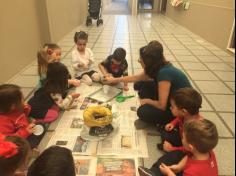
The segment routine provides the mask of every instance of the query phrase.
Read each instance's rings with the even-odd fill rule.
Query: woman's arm
[[[109,84],[123,82],[135,82],[145,80],[150,80],[150,79],[143,71],[142,73],[134,75],[121,77],[115,78],[111,78],[109,77],[104,80]]]
[[[162,110],[166,110],[167,104],[168,99],[170,91],[171,83],[170,81],[160,81],[158,84],[158,91],[157,89],[159,100],[157,101],[158,100],[146,99],[141,99],[140,101],[141,105],[145,104],[149,104],[157,108]]]

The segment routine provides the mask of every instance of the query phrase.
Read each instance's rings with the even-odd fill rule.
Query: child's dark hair
[[[193,88],[189,88],[185,87],[187,88],[181,88],[176,91],[171,97],[171,98],[175,103],[175,104],[178,108],[179,109],[185,109],[192,115],[198,114],[201,107],[202,102],[202,98],[200,94],[194,89]]]
[[[121,62],[124,60],[125,60],[126,54],[126,53],[125,49],[121,48],[117,48],[117,50],[116,48],[113,54],[113,57],[116,61]]]
[[[14,155],[10,157],[6,158],[4,156],[0,156],[0,170],[1,176],[6,176],[15,172],[18,167],[28,164],[26,162],[28,156],[30,152],[30,146],[28,142],[24,139],[17,136],[7,136],[5,139],[5,141],[11,142],[15,144],[17,146],[17,150],[18,152]]]
[[[151,78],[156,79],[157,75],[158,71],[159,73],[160,68],[169,63],[165,58],[163,52],[163,48],[162,44],[157,41],[151,41],[147,46],[140,48],[140,55],[142,60],[145,65],[144,70],[147,75]]]
[[[187,143],[191,144],[201,153],[205,153],[209,152],[217,145],[218,141],[218,134],[216,126],[214,123],[206,119],[192,119],[194,120],[190,120],[185,123],[184,124],[184,132],[187,142]]]
[[[75,176],[75,168],[72,153],[69,149],[57,146],[51,146],[42,153],[32,164],[29,168],[27,175],[28,176]]]
[[[69,72],[66,66],[63,64],[59,62],[54,62],[56,63],[52,63],[48,64],[48,69],[46,78],[45,83],[43,86],[47,93],[55,93],[64,94],[67,88],[68,88],[68,84]]]
[[[52,54],[54,49],[60,49],[60,48],[57,44],[53,43],[46,43],[41,50],[37,52],[38,66],[38,73],[41,77],[42,73],[46,73],[48,64],[48,56]]]
[[[2,84],[4,85],[0,85],[0,112],[3,113],[9,113],[11,111],[12,105],[15,105],[17,109],[21,110],[23,107],[22,103],[23,95],[19,86],[11,84]]]
[[[77,31],[74,35],[74,42],[77,43],[79,39],[80,40],[88,40],[88,34],[86,32],[82,31],[78,32]]]

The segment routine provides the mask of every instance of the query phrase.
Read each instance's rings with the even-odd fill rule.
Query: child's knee
[[[94,73],[91,77],[93,81],[98,82],[101,80],[101,77],[99,73]]]
[[[92,84],[92,80],[89,76],[85,74],[85,75],[82,76],[81,82],[85,83],[87,85],[91,86]]]

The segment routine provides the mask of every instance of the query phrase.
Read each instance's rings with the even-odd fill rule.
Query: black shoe
[[[138,169],[139,175],[142,176],[155,176],[155,175],[151,170],[146,168],[142,166],[139,166]]]
[[[157,147],[159,150],[163,150],[163,144],[161,143],[159,143],[158,142]]]

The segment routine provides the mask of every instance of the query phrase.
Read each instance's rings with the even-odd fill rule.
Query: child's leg
[[[179,130],[176,128],[173,129],[173,130],[169,132],[164,129],[160,132],[161,134],[161,139],[163,144],[165,142],[163,141],[168,141],[170,143],[174,146],[176,147],[181,146],[182,146],[182,142],[181,137],[179,133]]]
[[[89,75],[85,74],[84,74],[81,79],[81,82],[86,84],[87,85],[91,86],[92,84],[92,80]]]
[[[58,106],[54,105],[47,111],[46,116],[41,119],[36,119],[36,123],[49,123],[57,119],[59,115],[59,110]]]
[[[168,166],[172,165],[177,164],[181,161],[186,154],[184,152],[180,151],[174,151],[164,154],[161,158],[160,157],[156,163],[154,163],[150,169],[153,173],[155,173],[156,176],[159,176],[163,175],[160,170],[159,167],[161,164],[162,163],[166,164]]]
[[[101,81],[101,76],[98,72],[94,72],[91,76],[92,81],[97,82]]]

